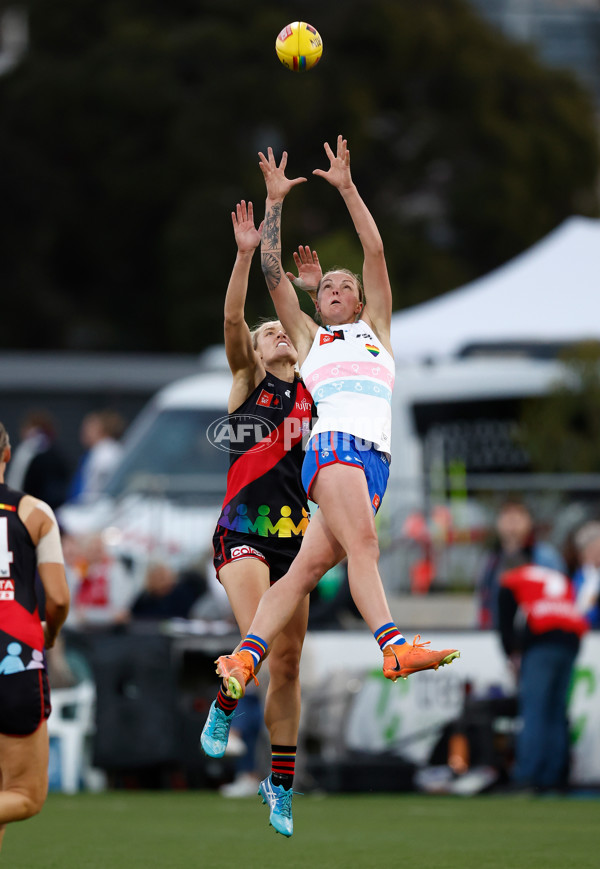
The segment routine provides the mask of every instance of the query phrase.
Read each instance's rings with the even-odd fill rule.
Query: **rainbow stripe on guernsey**
[[[13,505],[9,505],[1,503],[0,504],[0,509],[12,512],[16,512],[17,511],[17,507]]]
[[[375,357],[376,357],[380,354],[380,349],[377,347],[373,345],[369,344],[365,344],[366,349]]]

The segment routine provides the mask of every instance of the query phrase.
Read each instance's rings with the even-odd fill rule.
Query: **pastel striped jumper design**
[[[318,419],[312,430],[312,437],[321,432],[334,431],[345,432],[373,444],[377,450],[391,454],[391,401],[395,375],[394,359],[363,320],[357,322],[333,327],[319,327],[308,355],[301,367],[302,378],[317,408]]]

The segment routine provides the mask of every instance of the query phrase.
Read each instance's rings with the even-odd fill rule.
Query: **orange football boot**
[[[424,648],[430,641],[420,643],[420,635],[416,635],[412,644],[407,642],[400,644],[390,644],[383,649],[384,658],[383,671],[385,677],[394,681],[399,677],[405,678],[418,671],[432,669],[436,670],[440,667],[450,663],[456,658],[460,657],[460,651],[453,649],[446,649],[441,651],[429,650]]]
[[[246,684],[253,678],[256,685],[260,684],[254,673],[254,657],[248,652],[242,649],[242,651],[229,655],[220,656],[215,662],[217,664],[216,673],[223,678],[223,683],[227,695],[237,700],[244,696]]]

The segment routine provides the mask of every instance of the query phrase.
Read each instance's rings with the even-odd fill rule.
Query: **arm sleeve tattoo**
[[[269,291],[273,291],[278,286],[282,279],[281,250],[280,232],[282,203],[275,203],[266,214],[262,232],[261,245],[261,267],[266,280]]]

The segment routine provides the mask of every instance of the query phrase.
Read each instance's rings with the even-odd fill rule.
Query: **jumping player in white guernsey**
[[[331,166],[313,171],[338,189],[349,211],[364,252],[363,276],[364,292],[359,278],[342,268],[326,272],[320,281],[315,303],[322,327],[301,310],[295,290],[281,265],[281,215],[283,199],[292,188],[307,178],[286,179],[286,152],[278,167],[271,148],[259,161],[268,188],[262,238],[262,267],[280,320],[296,348],[303,378],[317,408],[318,418],[304,459],[302,479],[309,496],[319,507],[308,528],[300,550],[288,572],[262,598],[248,635],[233,655],[219,657],[216,669],[231,696],[241,696],[264,651],[285,627],[300,603],[331,566],[347,555],[350,590],[355,603],[383,651],[383,674],[394,681],[420,670],[437,669],[460,655],[456,649],[430,650],[417,636],[412,644],[407,642],[393,622],[378,570],[379,548],[374,518],[387,485],[391,445],[391,398],[394,379],[394,365],[390,337],[392,297],[382,241],[374,220],[352,181],[347,141],[339,135],[336,155],[326,142],[325,148]]]

